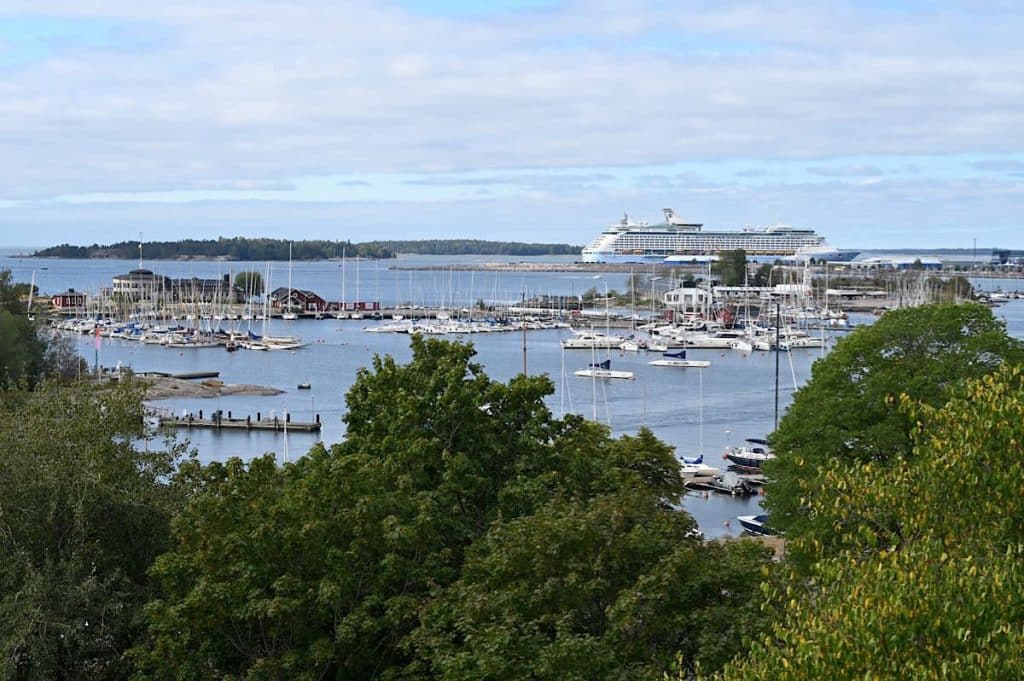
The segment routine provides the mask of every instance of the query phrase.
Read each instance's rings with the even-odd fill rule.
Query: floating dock
[[[319,432],[322,427],[319,414],[315,415],[313,422],[291,421],[290,414],[282,418],[277,416],[265,418],[259,412],[254,419],[251,415],[241,418],[233,418],[230,411],[226,415],[218,409],[205,418],[201,410],[197,414],[189,413],[178,415],[163,413],[157,414],[160,426],[190,429],[195,428],[241,431],[302,432]]]

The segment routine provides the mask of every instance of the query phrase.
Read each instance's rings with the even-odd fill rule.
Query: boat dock
[[[684,482],[685,488],[713,492],[735,496],[748,496],[758,493],[766,479],[763,474],[733,474],[729,475],[701,476],[687,478]]]
[[[319,413],[315,415],[312,422],[291,421],[291,414],[285,414],[284,418],[276,416],[266,418],[258,411],[254,419],[250,414],[243,418],[233,417],[230,411],[225,414],[222,410],[216,410],[205,417],[201,409],[197,414],[190,412],[179,415],[162,412],[156,414],[160,425],[184,429],[199,428],[219,430],[289,432],[319,432],[322,426]]]

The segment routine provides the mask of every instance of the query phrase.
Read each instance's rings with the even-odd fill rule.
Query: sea
[[[704,455],[705,464],[724,467],[724,448],[767,435],[826,349],[803,349],[781,354],[688,350],[688,358],[710,360],[708,369],[652,368],[649,354],[614,351],[562,350],[560,340],[570,335],[569,330],[539,330],[526,333],[525,360],[528,373],[547,375],[554,389],[547,403],[556,416],[573,412],[606,424],[614,435],[634,434],[644,425],[682,456]],[[319,440],[331,445],[344,439],[345,395],[359,371],[370,367],[375,356],[391,355],[401,363],[411,357],[408,335],[364,331],[381,323],[373,320],[304,320],[251,322],[256,333],[301,336],[309,345],[296,351],[227,353],[221,348],[181,350],[114,339],[73,336],[79,352],[92,365],[174,373],[217,371],[225,383],[254,383],[284,390],[280,395],[161,400],[153,405],[175,413],[221,411],[235,416],[291,417],[295,422],[320,419],[324,426],[319,434],[192,430],[178,432],[204,462],[253,457],[272,451],[282,462],[301,456]],[[378,301],[385,307],[401,305],[472,307],[479,299],[498,306],[539,295],[579,296],[590,288],[626,291],[629,273],[593,273],[537,271],[465,271],[460,266],[498,262],[571,263],[572,257],[407,256],[385,261],[341,261],[256,263],[197,261],[143,261],[143,267],[166,276],[212,278],[247,271],[260,272],[271,288],[287,285],[312,290],[329,300]],[[13,257],[30,249],[0,249],[0,269],[10,269],[16,282],[34,280],[42,295],[73,289],[92,293],[110,285],[113,277],[140,266],[137,260],[74,260]],[[733,536],[742,533],[735,516],[759,513],[760,498],[693,492],[683,502],[707,537]],[[504,382],[524,370],[524,340],[520,333],[466,334],[488,376]],[[634,380],[600,381],[575,376],[573,372],[610,355],[612,368],[634,372]],[[1011,300],[995,310],[1013,335],[1024,338],[1024,300]],[[988,290],[1024,290],[1022,280],[976,280],[975,286]],[[871,324],[871,315],[852,316],[852,325]],[[844,332],[828,332],[833,339]]]

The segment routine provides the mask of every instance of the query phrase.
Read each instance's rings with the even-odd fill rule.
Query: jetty
[[[188,412],[179,415],[164,411],[158,412],[157,416],[160,426],[189,429],[198,428],[230,431],[319,432],[322,427],[319,414],[315,414],[312,422],[291,421],[291,415],[286,413],[283,418],[277,415],[265,417],[258,411],[254,419],[250,414],[242,418],[234,417],[230,411],[216,410],[204,417],[204,412],[200,409],[198,413]]]

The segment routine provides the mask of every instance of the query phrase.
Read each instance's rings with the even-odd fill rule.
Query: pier
[[[157,416],[160,426],[190,429],[195,428],[241,431],[302,432],[320,432],[322,426],[319,414],[314,415],[314,421],[310,422],[291,421],[291,415],[286,413],[284,418],[277,416],[265,418],[259,411],[254,419],[250,414],[243,418],[233,417],[230,411],[225,414],[222,410],[217,410],[204,417],[203,411],[199,410],[197,414],[190,412],[178,415],[163,411],[158,412]]]

